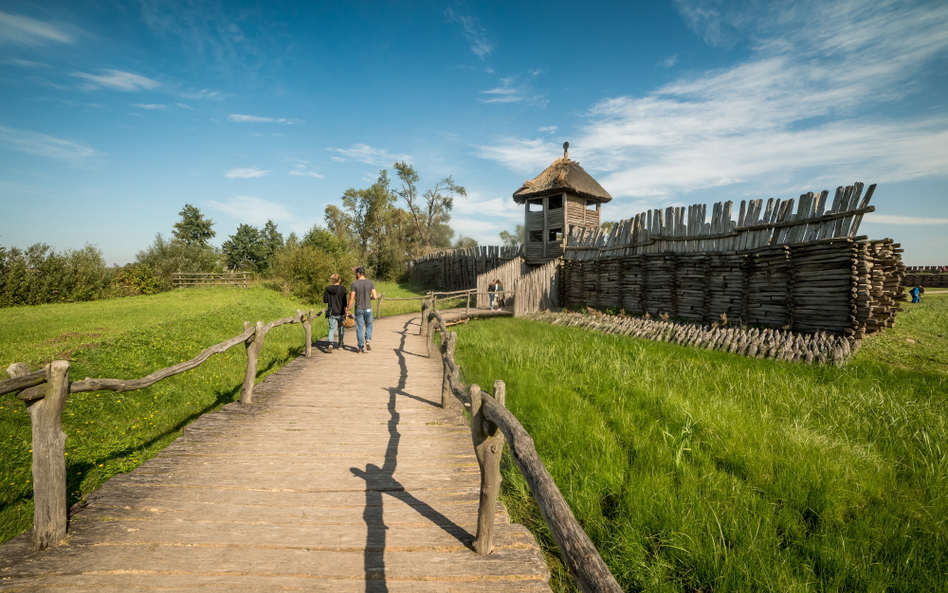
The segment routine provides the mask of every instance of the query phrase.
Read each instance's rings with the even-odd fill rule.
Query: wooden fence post
[[[434,324],[430,323],[427,324],[426,339],[426,349],[427,357],[431,358],[431,344],[434,332]]]
[[[311,309],[308,314],[304,317],[300,311],[297,312],[301,315],[302,324],[304,328],[305,338],[305,357],[310,357],[312,353],[312,330],[313,310]]]
[[[384,293],[380,293],[377,306],[377,310],[376,317],[379,318],[381,317],[381,313],[382,303],[384,299]]]
[[[427,316],[429,308],[429,302],[427,298],[422,301],[421,318],[419,333],[419,335],[426,335],[427,331]]]
[[[47,365],[47,379],[44,398],[27,403],[32,429],[32,465],[34,500],[33,550],[38,551],[56,544],[64,538],[67,530],[65,446],[66,435],[61,431],[61,416],[69,389],[69,361],[57,360]]]
[[[255,334],[245,343],[247,354],[247,365],[244,382],[242,386],[240,404],[252,404],[254,382],[256,375],[260,353],[262,349],[264,337],[264,325],[262,321],[257,321],[255,328]],[[250,328],[249,322],[245,322],[245,330]]]
[[[495,424],[485,418],[482,407],[482,394],[478,385],[472,385],[470,389],[472,438],[481,476],[476,538],[474,544],[475,552],[481,555],[490,554],[492,550],[496,503],[499,495],[501,479],[500,463],[504,442],[504,437]],[[503,381],[495,381],[495,398],[498,404],[503,405],[505,397],[505,387]]]

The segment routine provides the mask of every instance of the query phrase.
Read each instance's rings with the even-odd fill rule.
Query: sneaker
[[[371,343],[367,341],[365,344],[365,350],[367,351],[371,351]]]
[[[329,343],[327,351],[330,354],[334,353],[333,352],[333,345]]]
[[[361,349],[358,349],[357,353],[361,353],[360,354],[364,353],[363,349],[359,348]]]

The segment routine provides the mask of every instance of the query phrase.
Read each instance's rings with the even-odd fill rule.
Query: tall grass
[[[71,377],[137,378],[196,356],[201,350],[243,332],[243,321],[271,321],[311,307],[262,288],[244,290],[207,288],[107,301],[0,309],[0,364],[4,369],[13,362],[27,362],[33,369],[54,358],[71,359]],[[237,347],[215,356],[195,370],[167,379],[147,389],[123,393],[99,392],[72,394],[66,401],[63,417],[67,456],[68,504],[74,504],[115,474],[127,472],[154,455],[178,436],[184,426],[199,416],[238,398],[247,359],[243,348]],[[32,504],[29,418],[24,404],[10,394],[0,397],[0,542],[30,527],[32,520]],[[299,324],[277,327],[267,334],[258,372],[258,382],[302,353],[305,333]],[[326,334],[326,321],[322,317],[313,324],[314,338]]]
[[[474,322],[460,329],[458,359],[466,382],[489,386],[496,378],[507,382],[507,404],[533,436],[540,454],[579,519],[626,591],[805,591],[948,590],[948,347],[948,299],[932,298],[900,315],[897,328],[865,341],[863,348],[843,366],[812,366],[754,359],[513,319]],[[531,525],[549,548],[553,544],[515,467],[505,466],[505,498],[516,519]],[[572,588],[560,569],[559,590]]]

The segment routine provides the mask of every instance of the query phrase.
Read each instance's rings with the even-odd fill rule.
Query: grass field
[[[812,366],[754,359],[513,319],[474,322],[459,329],[458,358],[464,381],[489,388],[497,378],[507,383],[507,404],[532,434],[542,459],[625,591],[948,591],[948,295],[931,295],[898,316],[897,327],[865,341],[855,356],[841,366]],[[515,519],[532,527],[549,550],[553,544],[519,473],[508,458],[504,471],[504,498]],[[572,591],[572,583],[553,558],[556,589]]]

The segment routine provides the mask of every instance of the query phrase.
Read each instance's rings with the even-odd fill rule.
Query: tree
[[[616,223],[617,222],[611,221],[606,221],[601,223],[600,227],[602,232],[608,235],[612,230]]]
[[[217,234],[212,228],[214,224],[212,220],[205,218],[199,209],[189,204],[186,204],[179,214],[181,217],[181,221],[174,224],[174,228],[173,232],[175,239],[182,241],[187,245],[198,245],[204,247],[208,246],[208,241]]]
[[[479,246],[477,240],[467,236],[461,235],[457,240],[453,246],[456,249],[462,249]]]
[[[515,247],[524,243],[525,241],[525,226],[517,224],[515,228],[515,232],[511,233],[507,231],[502,231],[499,235],[504,245],[507,246]]]
[[[261,232],[262,237],[267,246],[268,250],[267,260],[280,249],[284,244],[284,240],[282,234],[277,231],[277,226],[273,221],[268,219],[268,220]]]
[[[369,253],[371,247],[378,247],[382,242],[392,215],[396,198],[390,189],[390,183],[386,169],[382,169],[376,182],[367,189],[348,188],[342,198],[343,210],[351,232],[358,244],[361,258],[365,258]]]
[[[140,252],[136,256],[136,263],[149,265],[161,282],[163,290],[170,290],[172,285],[171,276],[173,272],[208,273],[221,271],[220,254],[215,248],[196,243],[188,244],[181,240],[168,240],[158,233],[153,244]]]
[[[413,250],[415,255],[429,251],[436,245],[435,239],[444,236],[443,230],[438,234],[439,227],[446,227],[452,210],[455,196],[466,196],[466,189],[454,183],[452,176],[443,179],[419,196],[417,186],[419,176],[412,166],[404,162],[397,162],[393,165],[402,184],[402,188],[396,192],[406,203],[414,233],[420,244]]]
[[[270,249],[261,232],[256,228],[247,224],[242,224],[238,226],[237,232],[221,245],[221,249],[226,267],[232,270],[245,270],[258,272],[270,254]]]

